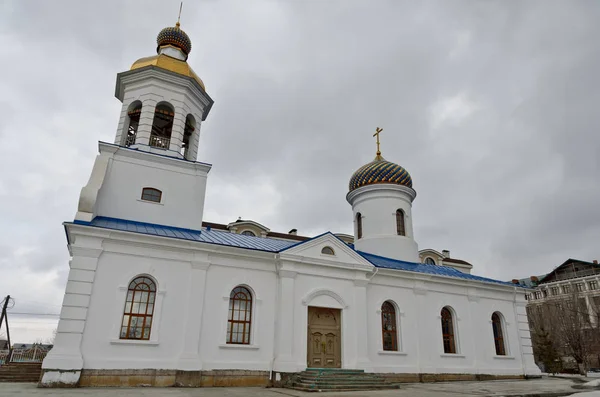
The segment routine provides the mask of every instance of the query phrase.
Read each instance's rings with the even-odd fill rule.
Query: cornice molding
[[[404,195],[408,197],[411,204],[416,197],[417,193],[414,189],[401,185],[382,183],[370,185],[360,187],[350,192],[346,196],[346,200],[352,205],[361,196],[371,193],[378,193],[385,197],[402,198],[398,196]]]
[[[150,65],[137,69],[118,73],[115,88],[115,97],[122,101],[124,100],[125,85],[133,84],[154,78],[172,85],[176,85],[191,92],[193,96],[199,100],[203,107],[202,122],[206,119],[214,102],[212,99],[193,78],[184,76],[178,74],[155,66]]]
[[[99,141],[98,144],[100,153],[112,153],[111,158],[113,161],[119,157],[126,158],[148,162],[150,165],[161,164],[184,170],[191,171],[195,174],[201,173],[202,174],[207,175],[213,166],[207,163],[195,162],[182,159],[157,154],[140,150],[129,149],[121,146],[110,143]]]

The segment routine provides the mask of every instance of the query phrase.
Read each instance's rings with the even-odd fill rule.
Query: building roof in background
[[[273,232],[269,231],[267,234],[267,237],[280,238],[292,240],[297,241],[304,241],[310,239],[310,237],[295,235],[287,233]],[[210,222],[202,222],[202,226],[206,228],[216,229],[218,230],[229,231],[229,225]]]
[[[598,263],[590,262],[570,258],[555,268],[549,273],[543,276],[538,276],[538,284],[584,277],[595,274],[600,274],[600,266]],[[570,265],[572,269],[569,268]]]
[[[470,263],[460,259],[448,258],[443,258],[442,260],[443,262],[447,262],[461,264],[472,266]]]

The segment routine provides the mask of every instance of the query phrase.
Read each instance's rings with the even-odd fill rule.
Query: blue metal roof
[[[204,229],[204,230],[195,230],[140,222],[99,216],[88,222],[76,221],[73,223],[103,228],[152,235],[220,245],[229,246],[276,253],[295,244],[295,242],[237,234],[228,232]]]
[[[209,229],[197,230],[174,227],[114,218],[98,216],[90,222],[76,221],[72,223],[96,227],[138,233],[185,240],[254,250],[277,253],[320,237],[325,234],[330,234],[336,238],[336,236],[328,232],[301,242],[289,241],[245,235]],[[407,262],[367,253],[355,250],[353,244],[347,245],[376,267],[414,272],[505,285],[516,286],[511,283],[468,274],[450,267],[420,263]]]
[[[468,274],[447,266],[433,265],[422,263],[407,262],[366,253],[360,251],[356,251],[375,266],[379,268],[383,268],[408,271],[441,276],[450,277],[483,282],[494,283],[504,285],[514,286],[516,285],[511,283]]]

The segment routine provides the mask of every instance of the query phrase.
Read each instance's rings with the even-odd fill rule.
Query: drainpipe
[[[378,272],[379,268],[377,267],[375,267],[375,270],[372,276],[370,277],[368,277],[368,281],[370,282],[375,276]]]
[[[276,289],[275,304],[276,302],[274,321],[274,330],[275,340],[273,346],[273,351],[269,369],[270,375],[271,384],[275,381],[274,370],[273,372],[275,358],[276,360],[277,338],[280,336],[277,334],[278,330],[278,323],[279,311],[278,305],[280,302],[279,274],[278,270],[279,254],[275,254],[274,256],[276,279]]]

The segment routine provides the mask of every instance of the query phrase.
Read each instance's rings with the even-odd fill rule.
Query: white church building
[[[351,175],[348,194],[348,222],[354,223],[354,236],[326,233],[310,239],[291,233],[277,233],[254,221],[242,220],[223,225],[206,222],[203,215],[207,178],[212,165],[197,161],[201,124],[208,116],[213,103],[204,85],[186,61],[192,44],[178,24],[159,32],[157,55],[135,61],[130,70],[118,74],[115,95],[123,103],[114,143],[101,142],[87,186],[82,188],[75,219],[64,223],[70,256],[68,278],[54,347],[44,360],[41,386],[156,385],[214,386],[282,384],[308,368],[363,370],[399,381],[522,378],[541,374],[534,363],[525,307],[525,291],[519,285],[472,275],[470,263],[453,259],[447,251],[419,250],[413,234],[412,203],[416,196],[410,175],[403,167],[384,159],[378,149],[375,159]]]

